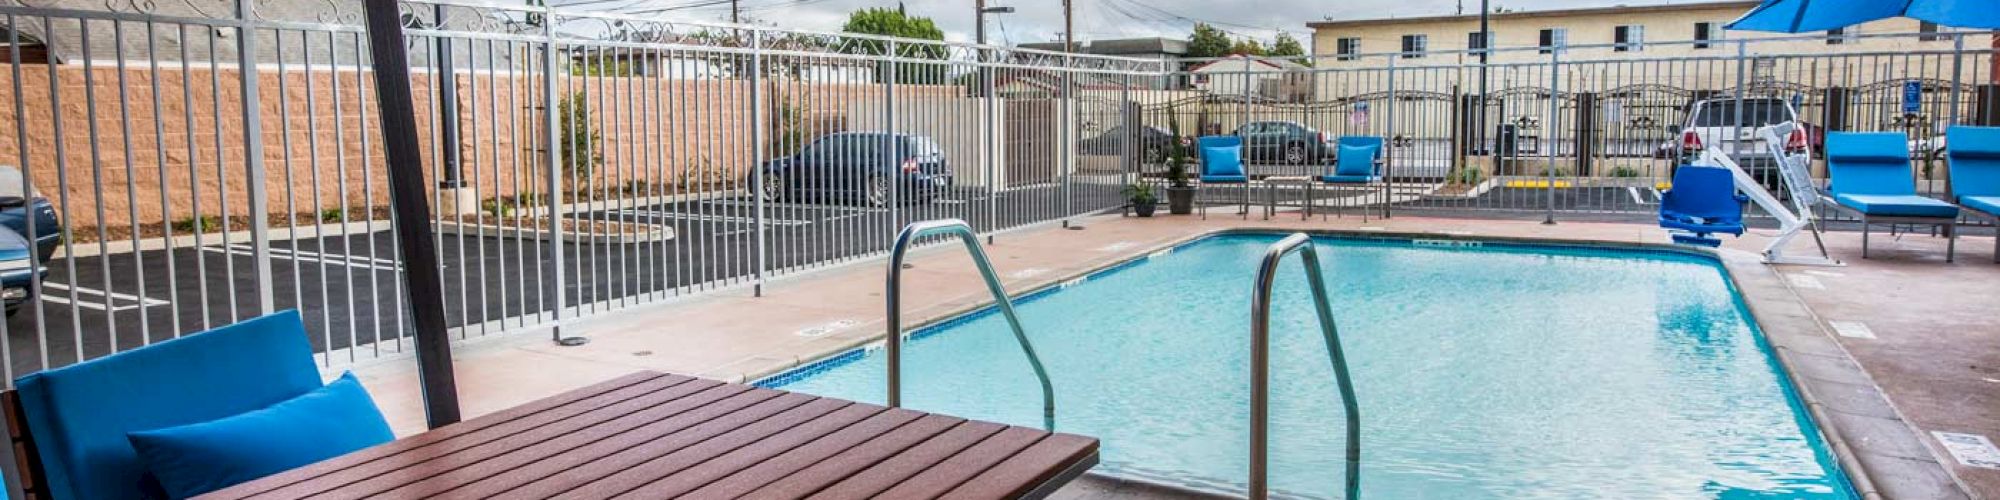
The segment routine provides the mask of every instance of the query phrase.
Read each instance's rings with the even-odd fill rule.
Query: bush
[[[1642,176],[1642,173],[1637,169],[1633,167],[1623,165],[1612,168],[1608,173],[1609,176],[1615,178],[1637,178]]]
[[[334,223],[341,222],[345,216],[344,210],[340,208],[328,208],[320,211],[318,215],[319,222],[328,223]]]
[[[1466,185],[1476,185],[1484,180],[1484,172],[1476,168],[1462,168],[1448,175],[1447,180],[1449,183]]]
[[[171,226],[177,230],[187,232],[208,232],[224,228],[221,217],[209,215],[202,215],[174,222]]]

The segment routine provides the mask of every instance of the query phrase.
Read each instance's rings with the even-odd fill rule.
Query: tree
[[[1192,33],[1189,38],[1186,57],[1195,58],[1206,58],[1221,57],[1229,55],[1232,44],[1227,35],[1222,31],[1204,23],[1196,23]]]
[[[881,8],[868,8],[853,12],[843,28],[843,32],[879,35],[924,40],[944,41],[944,34],[930,18],[909,16],[899,9]],[[898,83],[934,84],[943,82],[945,74],[944,64],[918,63],[903,63],[895,66]],[[895,57],[942,60],[947,57],[946,47],[941,44],[919,43],[898,43]],[[871,39],[854,39],[848,44],[845,52],[887,56],[887,45],[884,41]],[[877,81],[882,81],[887,75],[878,75]]]
[[[1304,56],[1306,53],[1300,42],[1288,33],[1279,32],[1269,50],[1269,55],[1281,57],[1296,56]]]
[[[1229,51],[1231,55],[1239,55],[1262,56],[1266,55],[1266,50],[1257,40],[1245,38],[1237,41],[1230,47]]]

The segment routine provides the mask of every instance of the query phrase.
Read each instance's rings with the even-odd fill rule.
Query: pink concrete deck
[[[1956,264],[1942,262],[1943,240],[1915,234],[1896,240],[1877,233],[1871,260],[1859,259],[1859,234],[1829,234],[1833,255],[1850,265],[1831,268],[1745,264],[1767,239],[1756,233],[1724,245],[1738,279],[1765,329],[1805,332],[1799,352],[1810,362],[1839,367],[1825,376],[1806,371],[1806,377],[1833,390],[1816,391],[1822,417],[1860,430],[1847,435],[1871,475],[1893,484],[1882,495],[1897,498],[2000,497],[2000,470],[1964,466],[1943,452],[1930,431],[1969,433],[2000,438],[2000,287],[2000,264],[1994,264],[1991,237],[1962,238]],[[643,369],[696,375],[728,381],[750,380],[881,338],[883,334],[883,272],[880,260],[775,279],[760,299],[740,289],[574,321],[565,326],[565,334],[590,336],[587,346],[561,348],[536,332],[459,347],[456,356],[461,398],[469,418]],[[1542,238],[1632,243],[1664,243],[1665,233],[1649,225],[1578,222],[1544,225],[1536,221],[1446,219],[1406,216],[1363,222],[1353,214],[1329,221],[1299,221],[1295,213],[1269,221],[1243,221],[1221,210],[1205,221],[1190,216],[1131,219],[1110,216],[1082,219],[1083,231],[1051,227],[1004,234],[987,249],[1011,291],[1052,283],[1214,230],[1242,227],[1327,230],[1418,232],[1474,237]],[[984,304],[986,292],[962,252],[931,250],[912,256],[914,268],[906,271],[906,324],[915,326]],[[356,368],[402,434],[421,430],[422,420],[413,364],[407,361],[389,361]],[[1839,337],[1826,327],[1829,321],[1861,321],[1876,334],[1874,339]],[[802,336],[799,331],[831,328],[821,336]],[[1878,385],[1888,398],[1883,403],[1872,389]],[[1799,251],[1809,248],[1810,240],[1794,243]],[[1940,463],[1952,477],[1933,472]]]

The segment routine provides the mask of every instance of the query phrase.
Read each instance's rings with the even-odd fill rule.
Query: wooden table
[[[667,374],[641,372],[205,495],[204,499],[273,498],[739,498],[942,498],[965,499],[1039,498],[1096,464],[1098,441],[1092,438]]]

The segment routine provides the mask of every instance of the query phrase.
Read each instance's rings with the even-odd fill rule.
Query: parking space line
[[[323,263],[369,270],[390,271],[401,271],[401,265],[393,260],[354,255],[334,255],[309,251],[272,248],[269,253],[271,257],[314,263]],[[226,248],[218,246],[205,246],[202,250],[212,252],[243,256],[256,256],[253,248],[244,244],[230,244]]]
[[[615,214],[648,217],[659,219],[672,219],[699,222],[720,222],[742,224],[755,224],[759,221],[754,217],[746,217],[650,210],[621,209],[609,212]],[[811,221],[790,219],[766,218],[764,222],[771,225],[788,226],[798,226],[811,224]]]
[[[768,202],[763,205],[768,209],[801,209],[877,213],[886,212],[890,209],[879,207],[867,207],[795,203],[773,202]],[[755,208],[756,202],[752,201],[732,200],[711,200],[709,204],[737,207]]]
[[[87,287],[73,286],[45,280],[42,285],[43,290],[56,290],[68,292],[70,298],[43,294],[41,300],[58,304],[73,304],[79,307],[101,311],[113,312],[171,304],[168,301],[123,293],[111,292]],[[82,299],[78,295],[94,295],[106,298],[99,303]],[[112,304],[119,299],[130,301],[134,304],[122,305]]]

